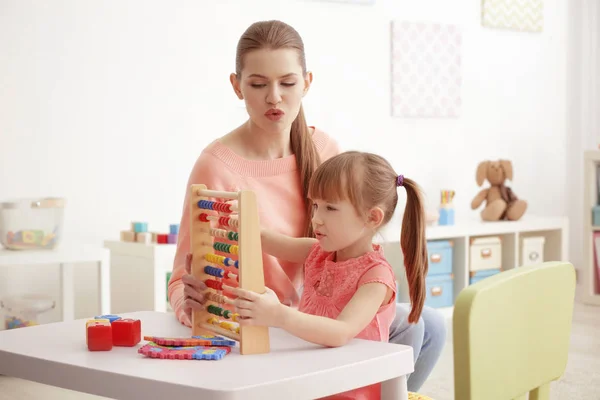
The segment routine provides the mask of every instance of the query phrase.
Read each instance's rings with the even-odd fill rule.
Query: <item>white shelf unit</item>
[[[428,241],[439,240],[451,240],[453,244],[453,304],[461,291],[469,285],[470,247],[471,239],[492,236],[500,236],[502,244],[502,270],[508,270],[521,266],[522,248],[522,238],[540,236],[545,238],[544,253],[544,261],[568,261],[568,233],[569,225],[567,217],[549,217],[535,216],[526,214],[520,221],[508,221],[486,222],[477,219],[465,220],[459,218],[454,226],[431,226],[426,229],[426,236]],[[383,238],[376,241],[384,246],[385,253],[393,267],[399,281],[400,301],[408,302],[408,290],[405,276],[402,253],[399,242],[400,236],[400,224],[392,221],[390,225],[380,233]],[[438,309],[448,317],[452,315],[453,306]]]
[[[597,277],[598,271],[596,267],[594,251],[594,232],[600,231],[600,226],[594,226],[592,216],[592,209],[598,202],[599,187],[598,182],[599,177],[597,171],[600,164],[600,151],[591,150],[585,152],[584,161],[584,199],[583,203],[584,217],[584,232],[583,236],[584,246],[583,262],[582,285],[582,301],[587,304],[600,305],[600,291],[597,285]]]
[[[162,312],[171,311],[167,303],[167,273],[172,271],[176,248],[176,244],[148,244],[133,242],[127,242],[115,240],[108,240],[104,242],[104,247],[110,250],[110,263],[111,313],[116,314],[141,311],[157,311]]]

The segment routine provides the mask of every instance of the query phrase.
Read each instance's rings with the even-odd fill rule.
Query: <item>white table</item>
[[[382,381],[383,399],[408,399],[405,376],[413,371],[413,349],[407,346],[355,339],[345,346],[337,348],[324,348],[296,338],[279,329],[270,329],[271,341],[271,353],[256,355],[240,355],[238,346],[221,360],[166,360],[147,358],[136,352],[145,341],[132,348],[118,347],[108,352],[89,352],[85,340],[85,319],[30,327],[0,332],[0,374],[6,375],[91,394],[119,399],[203,399],[220,400],[285,399],[313,399]],[[182,325],[169,313],[145,311],[119,315],[140,319],[142,323],[142,336],[190,336],[190,329]]]
[[[53,265],[58,264],[60,268],[62,319],[66,321],[73,320],[75,312],[74,285],[73,272],[74,264],[92,262],[98,265],[98,287],[100,310],[100,314],[110,314],[110,255],[109,251],[99,246],[93,246],[88,244],[74,243],[59,243],[56,249],[50,250],[10,250],[0,247],[0,266],[43,265]]]

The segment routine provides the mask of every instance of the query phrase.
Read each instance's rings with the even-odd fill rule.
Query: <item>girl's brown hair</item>
[[[249,52],[260,49],[270,49],[274,50],[288,48],[295,49],[298,53],[299,62],[305,76],[307,72],[304,45],[301,37],[294,28],[280,21],[274,20],[256,22],[248,27],[239,40],[236,53],[236,75],[240,80],[243,67],[244,56]],[[298,114],[291,127],[290,138],[292,151],[296,158],[296,162],[300,175],[300,181],[307,214],[304,230],[304,236],[313,236],[310,214],[311,206],[308,200],[308,190],[310,179],[320,162],[320,158],[313,141],[307,124],[302,105]]]
[[[425,216],[421,191],[417,184],[411,179],[399,177],[392,167],[384,158],[371,153],[348,151],[333,157],[322,163],[314,173],[309,189],[310,199],[321,199],[331,202],[347,200],[353,205],[360,217],[374,207],[379,207],[385,212],[381,226],[389,222],[396,208],[398,201],[398,191],[397,186],[402,185],[407,192],[407,201],[402,222],[400,241],[404,257],[404,261],[412,306],[408,319],[409,323],[415,323],[419,320],[424,304],[426,295],[425,280],[428,269],[428,260],[425,229]]]

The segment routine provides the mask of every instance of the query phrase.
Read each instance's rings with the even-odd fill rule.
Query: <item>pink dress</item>
[[[394,271],[385,258],[381,246],[374,244],[373,251],[359,257],[340,262],[333,261],[335,253],[324,252],[318,242],[310,252],[305,264],[305,276],[304,287],[298,310],[309,314],[323,316],[336,319],[360,286],[367,283],[378,282],[385,284],[394,292],[388,304],[382,305],[368,326],[356,336],[356,338],[379,341],[388,342],[389,338],[389,329],[395,316],[396,285]],[[329,397],[326,399],[380,399],[380,383],[372,385]]]

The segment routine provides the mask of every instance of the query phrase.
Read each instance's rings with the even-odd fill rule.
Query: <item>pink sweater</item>
[[[194,166],[189,178],[182,213],[176,254],[168,291],[171,306],[175,312],[178,319],[184,324],[191,325],[183,310],[183,284],[181,279],[185,272],[184,267],[186,254],[190,252],[189,221],[189,188],[192,184],[203,183],[210,189],[216,190],[235,191],[242,189],[254,190],[258,199],[259,216],[262,227],[268,228],[293,237],[301,237],[306,216],[295,155],[273,160],[258,161],[244,159],[217,140],[207,146],[201,153]],[[298,288],[302,281],[302,270],[301,265],[280,260],[263,253],[263,264],[265,276],[265,284],[277,293],[281,302],[295,307],[299,303]],[[340,152],[336,142],[322,131],[314,129],[313,139],[322,162]]]

